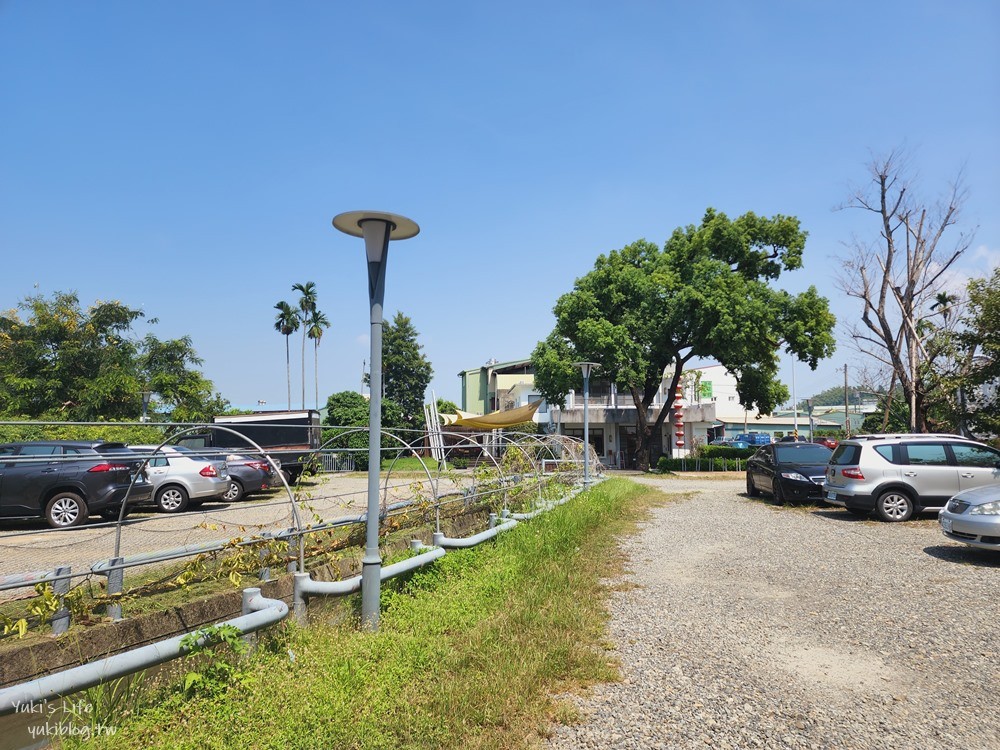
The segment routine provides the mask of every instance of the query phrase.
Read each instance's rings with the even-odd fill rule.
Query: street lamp
[[[589,440],[589,415],[588,411],[589,389],[589,378],[593,370],[601,366],[597,363],[583,361],[585,362],[575,362],[573,366],[580,367],[583,375],[584,391],[584,489],[588,489],[590,485],[589,456],[590,447]]]
[[[151,391],[141,391],[142,405],[142,413],[140,421],[144,423],[148,422],[148,409],[152,393]]]
[[[370,383],[378,384],[382,383],[382,330],[385,275],[389,241],[407,239],[419,234],[419,226],[410,219],[390,213],[367,211],[351,211],[334,216],[332,223],[335,228],[349,235],[364,238],[367,257],[370,311],[371,367]],[[376,632],[379,624],[381,559],[379,547],[379,518],[380,504],[379,482],[381,435],[381,388],[370,387],[370,404],[369,453],[365,551],[362,561],[362,626]]]

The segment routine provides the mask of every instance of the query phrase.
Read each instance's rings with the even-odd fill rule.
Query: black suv
[[[0,444],[0,518],[44,517],[50,526],[57,528],[77,526],[85,522],[90,515],[97,514],[107,520],[117,520],[127,492],[129,505],[150,501],[153,489],[145,474],[142,457],[121,443],[81,441],[38,441]],[[131,479],[138,473],[134,486]]]

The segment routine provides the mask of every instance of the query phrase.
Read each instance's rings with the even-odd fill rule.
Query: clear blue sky
[[[11,308],[29,294],[75,290],[84,304],[115,298],[160,320],[152,329],[161,338],[191,334],[206,375],[234,405],[286,406],[284,339],[273,330],[274,302],[294,299],[293,282],[316,281],[320,307],[334,323],[320,345],[321,396],[358,387],[368,351],[368,307],[362,243],[331,228],[332,216],[351,209],[399,212],[421,224],[419,237],[390,246],[385,312],[409,315],[434,369],[436,395],[459,400],[459,370],[526,356],[553,327],[552,305],[601,254],[643,237],[661,244],[675,227],[698,222],[708,205],[728,213],[796,214],[810,234],[804,268],[781,281],[792,292],[816,283],[842,321],[860,312],[837,292],[832,279],[846,240],[875,230],[868,216],[834,210],[863,179],[870,156],[907,146],[930,200],[964,167],[969,194],[962,227],[977,233],[964,273],[983,276],[1000,256],[1000,8],[995,0],[942,2],[437,2],[92,2],[0,0],[0,246],[0,308]],[[795,367],[799,398],[843,381],[841,368],[858,357],[843,338],[837,354],[814,373]],[[293,406],[299,406],[298,339],[293,339]]]

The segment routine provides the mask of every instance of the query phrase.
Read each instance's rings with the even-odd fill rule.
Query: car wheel
[[[89,513],[86,503],[80,495],[70,492],[62,492],[55,495],[47,504],[45,510],[45,516],[49,525],[54,528],[64,528],[78,526],[82,524],[87,520]]]
[[[756,487],[752,479],[752,475],[747,471],[746,477],[747,495],[751,497],[757,497],[760,495],[760,491]]]
[[[282,469],[280,473],[283,478],[288,485],[294,484],[294,479],[290,473],[286,470]]]
[[[189,498],[188,494],[182,487],[173,485],[164,487],[157,491],[155,498],[155,502],[157,506],[162,512],[171,513],[176,513],[184,511],[188,506],[189,502]]]
[[[228,486],[226,493],[222,496],[222,500],[229,502],[235,502],[241,500],[245,493],[242,485],[238,480],[231,479]]]
[[[780,481],[772,480],[772,489],[774,502],[778,505],[786,505],[786,500]]]
[[[912,517],[915,509],[913,501],[906,493],[899,490],[888,490],[880,495],[876,502],[876,512],[881,519],[888,522],[900,522],[908,520]]]

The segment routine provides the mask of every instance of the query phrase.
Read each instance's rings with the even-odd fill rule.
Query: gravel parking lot
[[[693,493],[658,509],[636,536],[621,540],[629,565],[623,580],[612,582],[610,635],[621,661],[623,681],[596,687],[589,695],[575,698],[581,713],[579,725],[555,727],[547,748],[790,748],[995,749],[1000,747],[1000,712],[997,707],[1000,600],[1000,555],[972,549],[945,539],[932,515],[900,525],[860,520],[837,508],[783,507],[745,496],[743,479],[715,480],[634,477],[667,493]]]

